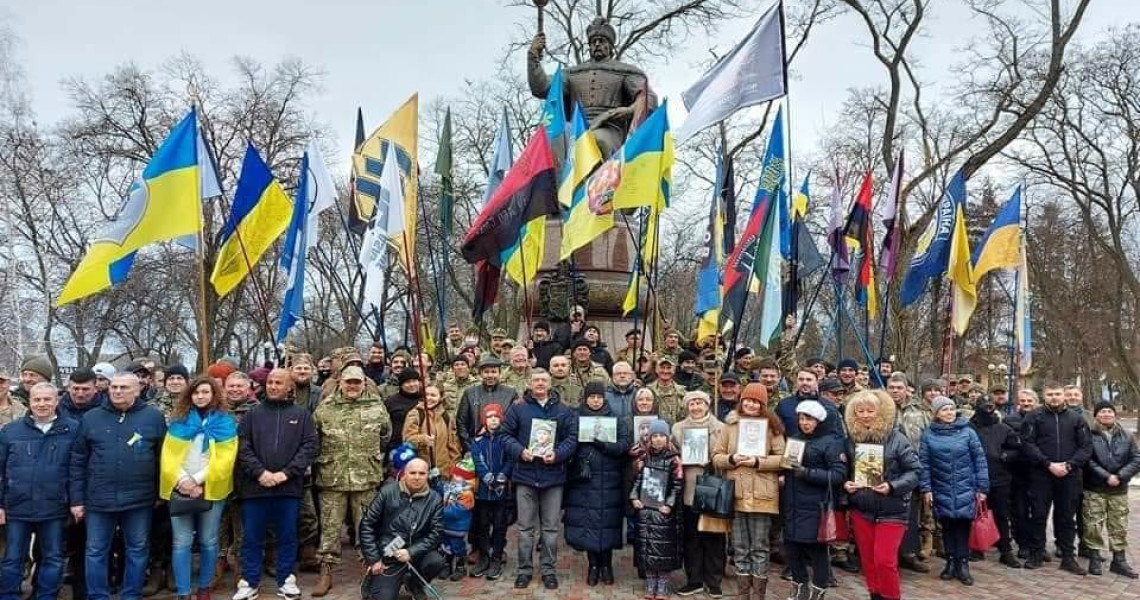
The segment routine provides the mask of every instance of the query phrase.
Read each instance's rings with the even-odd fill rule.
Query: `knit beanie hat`
[[[853,359],[848,358],[840,361],[837,366],[837,369],[849,368],[857,370],[859,367],[858,363]]]
[[[599,380],[591,380],[586,384],[584,392],[583,398],[587,398],[592,395],[600,395],[604,397],[605,393],[605,384]]]
[[[956,407],[955,402],[946,396],[939,396],[932,399],[931,406],[932,412],[936,415],[943,408],[948,406],[951,407]]]
[[[261,386],[265,385],[270,371],[272,369],[262,366],[251,370],[248,374],[250,378]]]
[[[683,400],[684,407],[687,407],[692,400],[701,400],[708,406],[712,402],[709,396],[706,392],[699,390],[693,390],[685,393]]]
[[[466,456],[455,464],[452,469],[452,477],[458,477],[467,481],[472,481],[476,479],[475,466],[470,455]]]
[[[1105,409],[1112,410],[1115,415],[1116,411],[1116,407],[1109,401],[1101,401],[1096,403],[1094,407],[1093,416],[1097,415],[1100,411]]]
[[[813,418],[817,421],[821,422],[826,421],[827,413],[823,406],[818,402],[814,400],[806,400],[797,404],[796,411],[797,414],[805,414]]]
[[[491,416],[496,416],[501,422],[503,418],[503,406],[496,404],[489,404],[484,406],[481,412],[481,425],[486,426],[487,419]]]
[[[188,381],[190,378],[188,369],[184,365],[178,364],[166,366],[165,371],[167,379],[172,376],[180,376]]]
[[[658,434],[668,437],[670,436],[670,430],[668,425],[663,419],[656,419],[649,425],[649,437]]]
[[[212,378],[224,380],[231,374],[237,370],[234,366],[227,362],[218,361],[211,365],[207,369],[207,375]]]
[[[20,371],[31,371],[36,373],[50,381],[54,376],[54,367],[49,358],[43,355],[38,355],[27,358],[20,366]]]
[[[750,383],[745,386],[741,394],[741,401],[747,399],[758,400],[763,403],[767,403],[768,399],[768,394],[766,389],[762,383]]]
[[[421,377],[418,371],[414,368],[408,367],[403,370],[398,376],[398,383],[401,385],[412,380],[421,380]]]
[[[414,448],[409,442],[404,442],[392,450],[390,454],[391,463],[399,478],[407,464],[417,456]]]

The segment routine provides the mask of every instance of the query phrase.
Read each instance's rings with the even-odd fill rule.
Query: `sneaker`
[[[681,596],[690,596],[696,594],[704,589],[702,585],[697,583],[687,583],[675,592]]]
[[[255,587],[251,587],[247,581],[241,578],[238,583],[236,593],[232,596],[232,600],[256,600],[259,595],[259,589]]]
[[[492,559],[491,563],[488,570],[485,575],[486,579],[491,581],[498,580],[501,576],[503,571],[502,562],[500,559]]]
[[[704,588],[706,595],[710,597],[710,598],[719,599],[723,597],[723,593],[721,587],[717,585],[709,585]]]
[[[514,585],[514,589],[524,589],[528,588],[531,582],[531,576],[527,575],[519,575],[516,579]]]
[[[277,592],[277,596],[286,600],[299,600],[301,593],[295,575],[291,574],[286,579],[284,583],[279,588]]]
[[[549,575],[544,575],[542,579],[544,588],[548,590],[555,590],[559,588],[559,583],[556,575],[552,574],[547,574]]]

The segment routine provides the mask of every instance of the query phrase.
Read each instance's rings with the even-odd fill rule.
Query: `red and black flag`
[[[844,237],[856,241],[862,253],[856,287],[857,300],[865,306],[872,317],[877,316],[877,292],[874,269],[874,236],[872,220],[872,198],[873,184],[872,175],[869,171],[865,176],[848,219],[844,232]]]
[[[722,332],[733,331],[734,339],[739,332],[748,295],[754,278],[762,282],[766,280],[772,239],[778,225],[777,220],[776,197],[765,193],[753,211],[737,245],[725,264],[723,280],[724,298],[721,311]]]
[[[499,275],[504,261],[519,243],[523,225],[540,216],[559,214],[560,209],[557,198],[557,183],[552,151],[544,127],[539,127],[492,197],[483,208],[463,240],[461,254],[468,262],[477,265],[474,316],[476,321],[480,320],[485,310],[491,306],[497,296]]]

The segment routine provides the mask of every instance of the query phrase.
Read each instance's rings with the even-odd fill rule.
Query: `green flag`
[[[445,117],[435,165],[435,171],[441,178],[440,207],[440,214],[442,234],[445,239],[451,235],[453,227],[453,159],[451,113],[449,107]]]

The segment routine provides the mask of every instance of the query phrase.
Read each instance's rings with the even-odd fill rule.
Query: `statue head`
[[[587,38],[590,49],[591,60],[598,61],[608,60],[614,56],[614,47],[616,44],[616,30],[610,25],[605,17],[599,16],[587,27]]]

